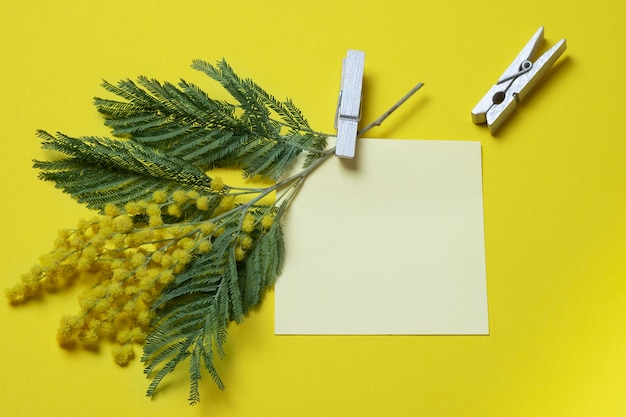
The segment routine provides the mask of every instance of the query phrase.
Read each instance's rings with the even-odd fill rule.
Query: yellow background
[[[60,316],[76,311],[75,293],[60,294],[18,309],[0,301],[0,374],[0,414],[4,416],[501,416],[620,416],[626,414],[626,119],[625,107],[626,6],[619,0],[573,1],[359,1],[318,0],[314,1],[68,1],[0,0],[0,103],[2,227],[0,287],[9,287],[50,247],[58,228],[72,227],[87,211],[49,184],[38,181],[30,159],[45,157],[33,132],[39,128],[76,136],[109,133],[91,103],[103,78],[112,82],[141,74],[172,82],[181,77],[215,91],[220,87],[188,67],[194,57],[213,62],[225,56],[239,74],[251,77],[279,98],[292,97],[316,129],[332,131],[342,59],[348,49],[366,50],[363,121],[371,121],[420,80],[427,85],[370,137],[473,140],[482,142],[490,335],[470,337],[281,337],[273,336],[273,293],[242,325],[230,328],[226,359],[218,365],[227,387],[222,393],[205,377],[199,406],[188,407],[186,372],[175,373],[152,401],[143,396],[147,384],[138,360],[124,370],[114,365],[106,347],[101,353],[64,351],[56,346],[55,333]],[[494,138],[485,127],[472,125],[470,111],[541,24],[546,27],[546,47],[566,36],[568,51]]]

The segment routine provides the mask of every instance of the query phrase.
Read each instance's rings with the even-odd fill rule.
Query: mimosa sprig
[[[95,98],[95,104],[115,138],[85,136],[78,138],[38,131],[44,149],[62,153],[62,159],[34,162],[41,179],[55,182],[57,187],[98,213],[91,220],[81,220],[76,228],[61,230],[53,248],[5,294],[14,305],[84,281],[89,288],[79,295],[79,313],[63,318],[56,336],[63,347],[82,346],[95,349],[102,341],[113,341],[112,354],[118,365],[126,365],[135,355],[134,345],[143,346],[142,362],[151,381],[147,394],[152,396],[165,376],[188,360],[190,381],[189,403],[198,403],[201,374],[205,369],[220,388],[225,387],[213,364],[216,357],[223,357],[228,323],[241,322],[279,275],[285,255],[281,219],[309,173],[334,154],[334,148],[326,149],[329,135],[313,130],[291,100],[279,101],[249,79],[241,79],[224,60],[213,65],[197,60],[191,66],[219,82],[237,103],[213,99],[197,86],[182,80],[176,85],[141,77],[135,82],[126,79],[114,85],[104,81],[103,87],[117,99]],[[227,185],[221,177],[212,174],[216,168],[240,168],[244,178],[262,177],[274,182],[266,187]],[[420,87],[421,83],[366,130],[377,125]],[[303,155],[301,170],[288,174],[297,157]]]

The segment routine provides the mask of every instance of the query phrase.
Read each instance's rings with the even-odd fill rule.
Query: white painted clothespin
[[[356,139],[361,110],[362,87],[363,79],[365,52],[356,50],[348,50],[347,57],[343,59],[341,84],[339,98],[335,120],[335,127],[337,130],[336,156],[344,158],[353,158],[355,154]]]
[[[472,119],[475,124],[486,123],[493,134],[516,107],[518,103],[522,101],[539,80],[566,50],[566,40],[562,39],[538,58],[534,58],[544,36],[544,28],[540,27],[534,35],[503,74],[498,81],[479,102],[472,111]]]

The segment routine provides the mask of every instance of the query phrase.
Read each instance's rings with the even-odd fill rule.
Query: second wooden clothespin
[[[348,50],[347,57],[343,59],[341,84],[335,120],[335,127],[337,130],[337,139],[335,155],[344,158],[354,158],[355,152],[356,140],[361,111],[361,103],[365,52],[356,50]]]

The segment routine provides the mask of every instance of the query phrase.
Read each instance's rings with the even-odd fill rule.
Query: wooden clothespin
[[[335,120],[335,127],[337,130],[336,156],[344,158],[353,158],[355,154],[356,139],[361,110],[362,87],[363,79],[365,52],[356,50],[348,50],[347,57],[343,59],[341,84],[339,97]]]
[[[496,83],[481,100],[472,111],[472,119],[475,124],[486,123],[491,133],[495,132],[516,107],[518,103],[522,101],[539,80],[566,50],[566,40],[562,39],[538,58],[533,59],[544,37],[544,28],[540,27],[530,40]]]

